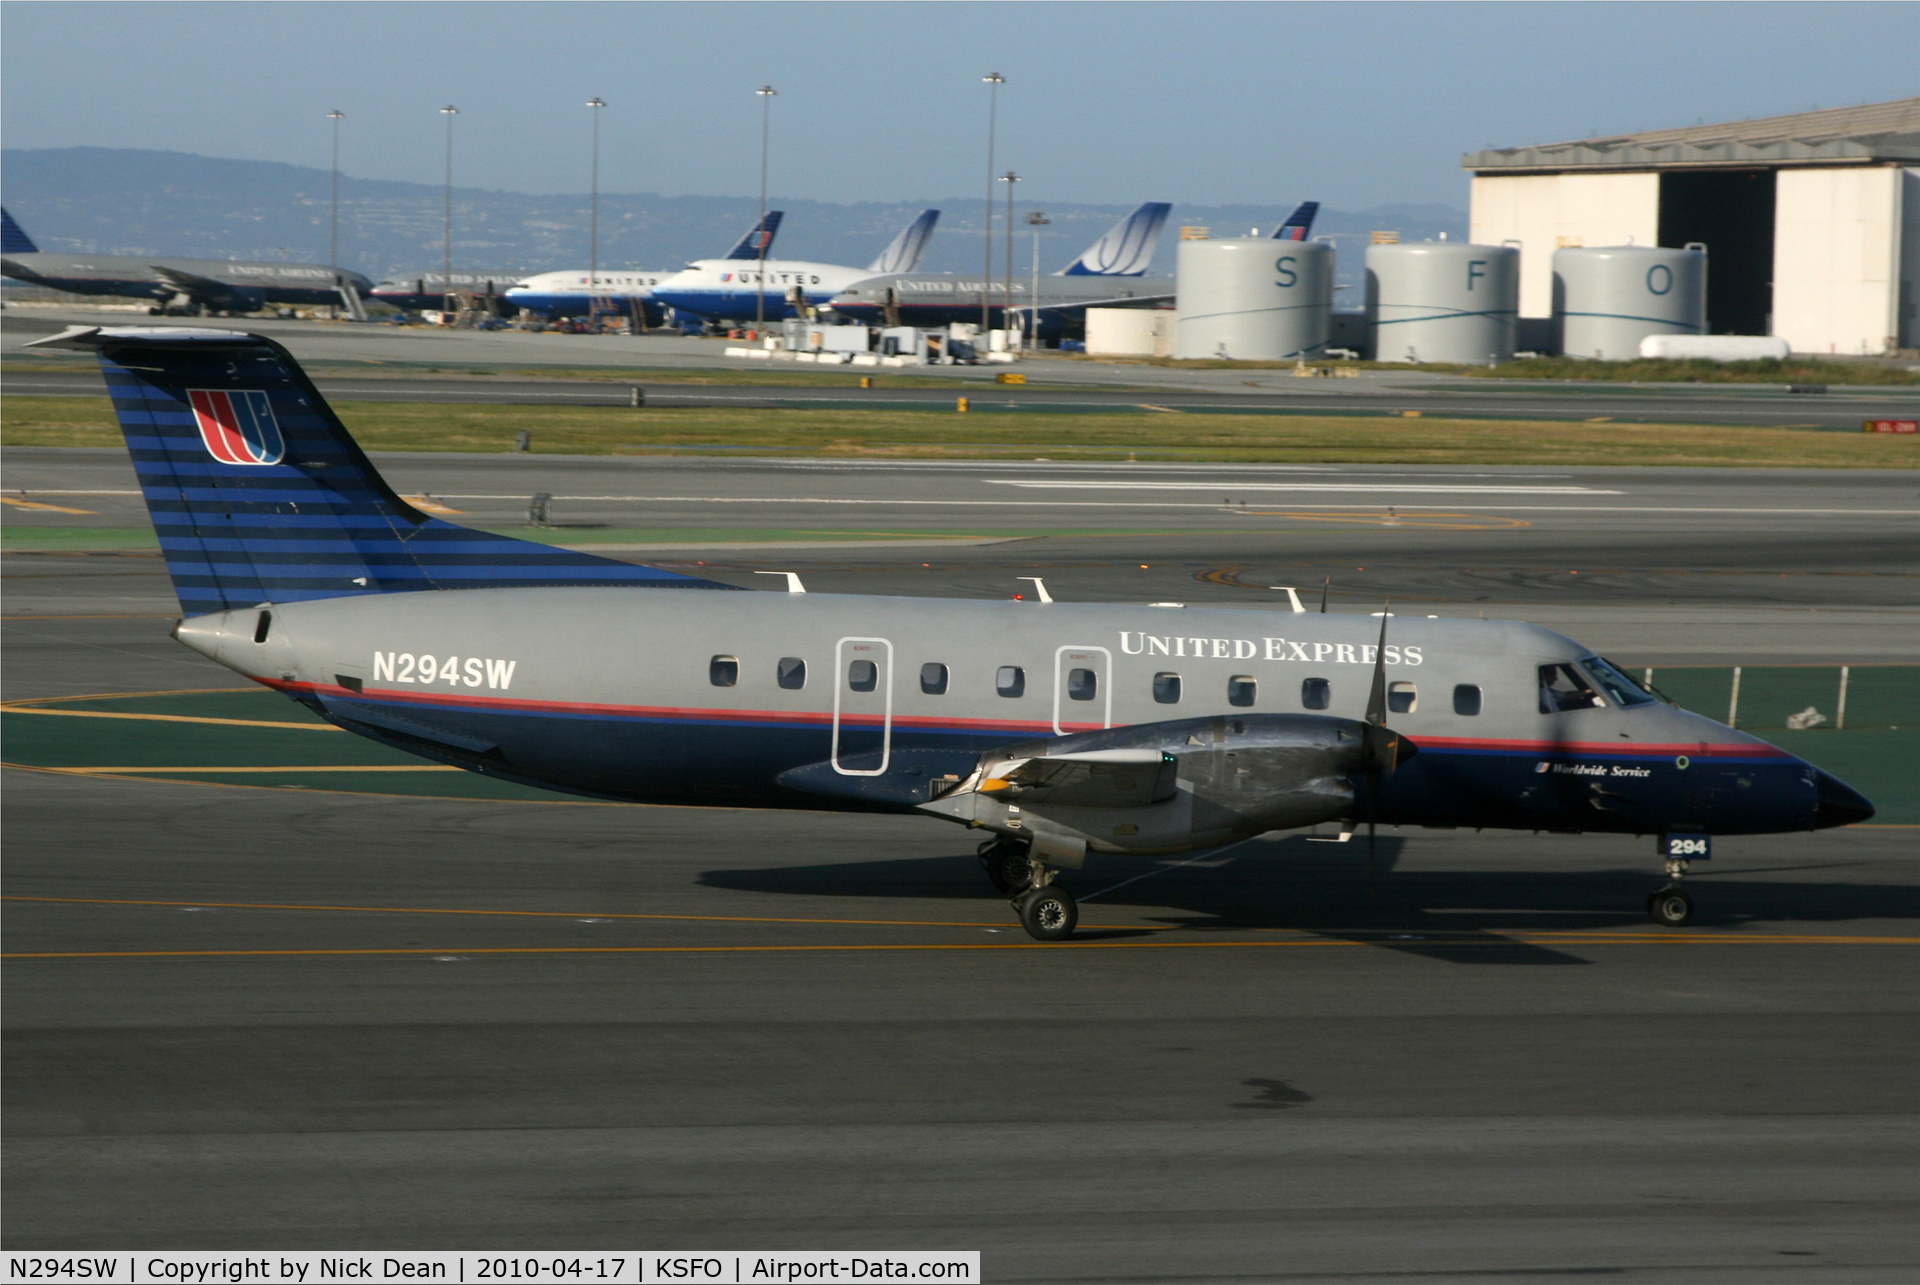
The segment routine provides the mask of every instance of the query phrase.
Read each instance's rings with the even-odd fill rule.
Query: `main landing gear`
[[[1688,867],[1688,861],[1670,857],[1665,864],[1670,883],[1650,896],[1647,905],[1647,912],[1651,922],[1668,927],[1683,927],[1689,922],[1694,909],[1690,896],[1678,886]]]
[[[1077,904],[1069,892],[1053,884],[1055,871],[1030,857],[1028,844],[1002,837],[983,845],[979,851],[979,858],[995,888],[1009,898],[1027,932],[1038,941],[1049,942],[1065,940],[1071,937],[1077,925]]]

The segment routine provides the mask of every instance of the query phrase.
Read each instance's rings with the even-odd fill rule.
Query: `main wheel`
[[[980,853],[980,858],[990,880],[1001,894],[1013,894],[1026,887],[1031,882],[1031,867],[1026,846],[1002,839],[986,845]]]
[[[1041,941],[1060,941],[1071,937],[1077,924],[1077,905],[1071,895],[1056,886],[1048,885],[1025,894],[1017,904],[1022,924],[1032,937]]]
[[[1684,926],[1689,922],[1693,909],[1690,897],[1678,888],[1668,888],[1654,893],[1649,899],[1647,906],[1648,916],[1654,923],[1670,927]]]

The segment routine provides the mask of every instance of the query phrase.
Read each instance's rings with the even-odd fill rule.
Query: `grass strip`
[[[506,453],[520,430],[531,431],[534,452],[585,455],[714,451],[848,458],[1069,458],[1273,462],[1889,468],[1920,468],[1920,438],[1779,428],[1374,416],[1109,413],[1045,416],[1043,445],[1035,446],[1032,416],[1017,411],[959,417],[952,411],[833,408],[677,408],[472,406],[344,403],[335,408],[362,446],[370,450]],[[105,398],[10,398],[0,405],[0,443],[9,446],[119,446],[121,441]]]

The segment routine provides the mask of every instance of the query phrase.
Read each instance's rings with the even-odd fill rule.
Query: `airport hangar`
[[[1778,335],[1798,353],[1861,355],[1920,348],[1920,96],[1887,103],[1472,153],[1462,163],[1472,173],[1470,239],[1477,244],[1517,244],[1521,251],[1520,316],[1545,319],[1552,314],[1552,251],[1565,247],[1705,245],[1708,253],[1707,328],[1713,334]]]

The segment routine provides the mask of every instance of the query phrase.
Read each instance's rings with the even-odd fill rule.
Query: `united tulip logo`
[[[203,442],[211,455],[222,463],[250,466],[275,465],[283,459],[285,451],[284,440],[273,414],[266,392],[259,390],[187,390]]]

